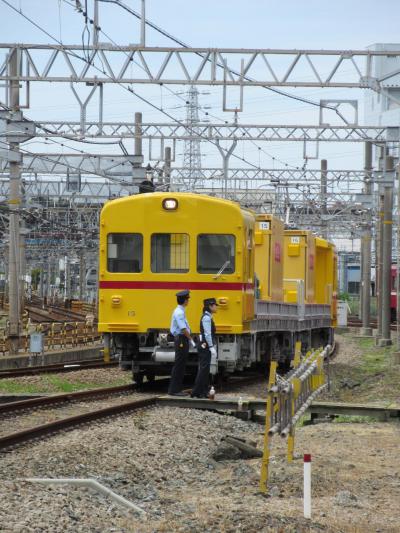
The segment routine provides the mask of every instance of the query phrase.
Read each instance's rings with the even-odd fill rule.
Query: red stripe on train
[[[248,283],[244,283],[204,282],[179,282],[157,281],[99,281],[99,289],[170,289],[177,290],[181,289],[198,290],[239,290],[237,291],[252,289],[254,284]]]

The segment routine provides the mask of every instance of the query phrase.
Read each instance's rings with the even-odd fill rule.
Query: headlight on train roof
[[[165,198],[162,203],[163,208],[166,210],[176,210],[178,206],[178,202],[176,199],[172,198]]]

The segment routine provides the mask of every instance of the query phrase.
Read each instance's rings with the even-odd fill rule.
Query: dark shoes
[[[183,397],[187,397],[190,395],[184,392],[177,392],[175,393],[168,393],[169,396]]]

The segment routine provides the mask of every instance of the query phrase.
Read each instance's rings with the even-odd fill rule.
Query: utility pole
[[[146,41],[145,37],[146,33],[146,20],[145,16],[146,0],[141,0],[141,36],[140,43],[142,47],[145,47],[145,41]]]
[[[20,318],[20,306],[19,285],[20,263],[19,237],[20,227],[20,206],[21,200],[20,196],[21,182],[21,160],[22,156],[19,152],[19,142],[10,142],[9,147],[10,161],[9,165],[10,169],[9,176],[10,180],[9,189],[9,208],[10,212],[9,217],[9,336],[10,346],[9,350],[10,354],[18,354],[19,346]],[[9,82],[9,100],[13,119],[18,112],[20,104],[19,99],[19,80],[13,80]],[[10,76],[17,77],[19,73],[20,51],[15,49],[10,52],[11,55],[9,65]]]
[[[70,300],[71,298],[71,274],[70,261],[67,255],[64,259],[64,263],[65,287],[65,300]]]
[[[327,208],[327,160],[323,159],[321,161],[321,184],[320,188],[321,204],[321,217],[322,221],[321,226],[321,234],[324,239],[328,239],[328,223],[326,218],[328,213]]]
[[[371,279],[371,239],[372,235],[371,230],[371,215],[369,210],[366,223],[362,233],[361,246],[361,269],[362,273],[361,304],[361,314],[362,324],[361,335],[366,336],[372,336],[372,329],[370,326],[370,301]],[[364,193],[368,196],[368,200],[372,199],[372,181],[371,177],[372,169],[372,142],[365,142],[365,166],[364,189]]]
[[[171,148],[169,147],[165,147],[165,151],[164,160],[165,160],[164,167],[164,173],[166,189],[168,192],[170,188],[170,184],[171,178],[170,180],[171,172]]]
[[[400,163],[396,167],[397,173],[397,238],[397,250],[396,273],[396,285],[395,283],[396,291],[396,303],[397,301],[396,310],[397,334],[397,352],[394,353],[394,362],[400,365],[400,283],[399,285],[400,279],[400,217]]]
[[[396,270],[396,311],[397,333],[397,351],[394,355],[394,362],[400,364],[400,283],[399,285],[400,279],[399,275],[400,271],[400,158],[396,167],[397,189],[397,247]],[[399,147],[399,154],[400,152],[400,145]]]
[[[40,276],[38,290],[39,297],[43,300],[44,296],[44,269],[42,264],[39,270],[39,278]]]
[[[382,314],[382,337],[379,341],[379,346],[387,346],[392,344],[390,333],[390,315],[391,279],[392,242],[393,195],[393,187],[389,186],[385,186],[384,191],[384,208],[383,231],[383,257],[382,280],[382,294],[381,298]]]
[[[86,264],[84,251],[83,248],[80,252],[80,260],[79,281],[79,297],[80,301],[86,300],[85,299],[85,294],[86,272]]]
[[[96,46],[98,45],[99,23],[99,8],[98,1],[100,0],[94,0],[94,6],[93,27],[93,45]]]
[[[25,302],[25,286],[26,264],[25,241],[25,234],[26,230],[25,223],[22,219],[20,222],[19,246],[20,266],[20,287],[19,291],[20,295],[20,314],[22,314],[24,310]]]
[[[134,152],[135,156],[141,156],[142,154],[142,113],[140,112],[136,112],[135,115],[135,133],[134,148]]]
[[[379,340],[382,336],[382,280],[383,258],[383,228],[384,206],[383,194],[379,189],[377,230],[376,243],[376,280],[377,314],[377,327],[376,344],[379,344]]]

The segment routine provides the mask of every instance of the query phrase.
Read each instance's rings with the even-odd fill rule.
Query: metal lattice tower
[[[198,95],[199,93],[197,87],[192,85],[189,89],[187,94],[186,111],[186,122],[190,138],[185,141],[183,160],[183,165],[186,170],[183,177],[186,185],[190,188],[203,186],[203,177],[201,169],[201,151],[198,127],[199,122],[199,112]]]

